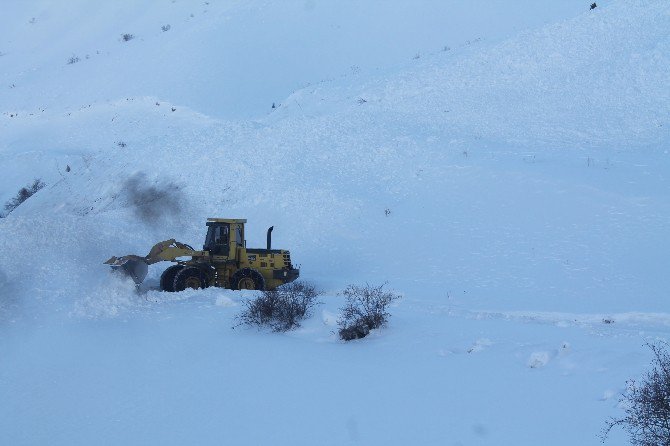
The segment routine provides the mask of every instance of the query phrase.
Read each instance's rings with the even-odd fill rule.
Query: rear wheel
[[[209,286],[207,274],[201,269],[197,267],[191,267],[187,266],[176,273],[173,283],[173,289],[177,292],[182,291],[188,288],[196,289],[205,288]]]
[[[160,280],[160,290],[168,292],[174,292],[174,281],[176,274],[184,268],[184,265],[174,265],[167,268],[162,274]]]
[[[244,289],[251,290],[265,290],[265,281],[262,275],[257,270],[249,268],[244,268],[234,273],[231,279],[231,288],[235,290],[240,290]]]

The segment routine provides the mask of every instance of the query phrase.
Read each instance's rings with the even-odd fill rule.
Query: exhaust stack
[[[271,250],[271,241],[272,237],[271,234],[273,230],[273,226],[272,226],[268,229],[267,234],[267,250]]]

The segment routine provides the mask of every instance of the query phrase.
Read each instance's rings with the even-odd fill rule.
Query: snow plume
[[[6,274],[0,269],[0,318],[5,315],[9,313],[16,304],[16,300],[10,288],[10,282]]]
[[[94,319],[108,319],[117,317],[131,313],[147,305],[145,301],[138,296],[135,285],[131,280],[118,274],[110,274],[107,278],[96,287],[95,292],[85,293],[80,297],[75,300],[73,310],[69,314],[77,318]]]
[[[125,181],[123,188],[123,192],[127,200],[128,206],[133,208],[136,215],[145,223],[154,223],[160,220],[169,219],[173,218],[179,215],[185,201],[185,198],[180,186],[172,182],[150,182],[144,172],[137,172]]]
[[[20,289],[13,284],[12,277],[0,268],[0,326],[9,321],[14,321],[21,319],[25,316],[25,299],[20,296]]]
[[[8,284],[8,280],[6,274],[0,268],[0,302],[4,301],[7,293],[6,292],[6,287]]]

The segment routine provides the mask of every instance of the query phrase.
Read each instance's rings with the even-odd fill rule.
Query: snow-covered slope
[[[369,73],[409,60],[413,57],[438,51],[446,46],[456,47],[477,39],[498,40],[518,31],[577,13],[584,9],[583,0],[569,0],[538,3],[531,0],[518,0],[512,4],[493,4],[484,0],[465,2],[455,0],[406,2],[373,0],[364,2],[349,0],[334,2],[307,0],[270,1],[260,0],[223,0],[202,2],[162,0],[101,2],[73,0],[57,5],[47,0],[8,0],[3,3],[0,69],[3,77],[0,102],[15,112],[36,112],[42,109],[75,109],[90,104],[148,95],[195,109],[212,116],[231,118],[250,117],[268,113],[273,102],[279,103],[292,91],[307,84],[347,75]],[[123,41],[124,34],[132,35],[134,39]],[[67,64],[73,58],[79,62]]]
[[[665,1],[611,1],[589,12],[587,2],[557,2],[542,8],[534,2],[499,2],[477,15],[485,2],[394,3],[386,9],[374,2],[327,5],[321,2],[230,2],[201,5],[161,2],[96,5],[81,1],[61,10],[50,4],[13,4],[11,51],[0,48],[3,74],[18,81],[0,94],[0,155],[3,161],[0,196],[4,201],[37,176],[48,185],[0,221],[0,398],[13,403],[0,411],[0,426],[11,444],[88,444],[103,439],[110,444],[348,444],[594,444],[606,418],[617,413],[617,396],[628,378],[640,373],[649,357],[642,343],[667,338],[670,316],[666,309],[670,214],[670,92],[670,8]],[[155,241],[173,237],[196,246],[202,242],[205,217],[247,217],[249,246],[262,246],[266,226],[275,225],[274,246],[290,249],[305,278],[324,290],[323,303],[300,331],[282,335],[230,328],[247,294],[213,289],[169,295],[153,290],[164,266],[154,265],[141,292],[109,275],[103,261],[113,254],[145,253]],[[394,310],[390,326],[361,341],[343,344],[334,335],[341,290],[347,283],[384,283],[405,296]],[[219,58],[236,38],[249,44],[232,59],[254,69],[228,72]],[[138,195],[154,189],[167,193],[150,207],[133,205]],[[281,70],[258,71],[269,53],[289,61]],[[69,47],[82,60],[69,66],[58,53]],[[236,81],[213,92],[218,77]],[[123,32],[137,33],[135,40],[117,41]],[[265,85],[253,94],[237,85]],[[48,43],[31,34],[38,24]],[[439,17],[459,26],[439,28]],[[262,109],[274,102],[279,106],[267,116]],[[485,18],[496,13],[496,27]]]

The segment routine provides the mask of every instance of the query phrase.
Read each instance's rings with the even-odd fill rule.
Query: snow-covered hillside
[[[455,48],[480,39],[499,40],[513,33],[581,12],[585,8],[583,0],[566,0],[539,3],[531,0],[518,0],[512,4],[491,4],[487,0],[458,1],[341,0],[337,2],[310,0],[267,1],[263,0],[224,0],[203,2],[162,0],[100,2],[73,0],[55,5],[49,0],[5,0],[0,22],[4,31],[0,46],[3,82],[0,92],[0,103],[19,108],[6,111],[73,110],[89,104],[148,95],[189,107],[212,116],[236,119],[260,116],[270,111],[271,103],[281,103],[291,91],[324,80],[376,72],[416,57],[436,52],[447,46]],[[122,35],[130,35],[134,38],[124,42]]]
[[[7,32],[0,45],[0,144],[2,204],[37,177],[48,184],[0,221],[0,383],[2,444],[23,444],[595,444],[607,417],[619,414],[618,399],[627,379],[639,376],[651,358],[643,343],[668,339],[670,316],[667,307],[670,208],[670,7],[665,0],[610,0],[589,11],[590,2],[380,2],[170,1],[96,3],[82,0],[59,6],[47,1],[10,2],[0,21]],[[140,290],[112,276],[102,262],[112,255],[145,254],[155,241],[173,238],[197,246],[203,242],[206,217],[248,218],[248,246],[263,246],[266,227],[274,224],[274,246],[289,249],[304,278],[323,290],[322,303],[301,329],[283,335],[230,327],[249,293],[212,289],[171,294],[154,290],[165,264],[154,264]],[[344,343],[335,335],[341,291],[348,283],[383,283],[402,294],[389,326],[360,341]],[[150,207],[135,205],[138,194],[163,192]],[[625,437],[615,431],[608,443],[625,445]]]

